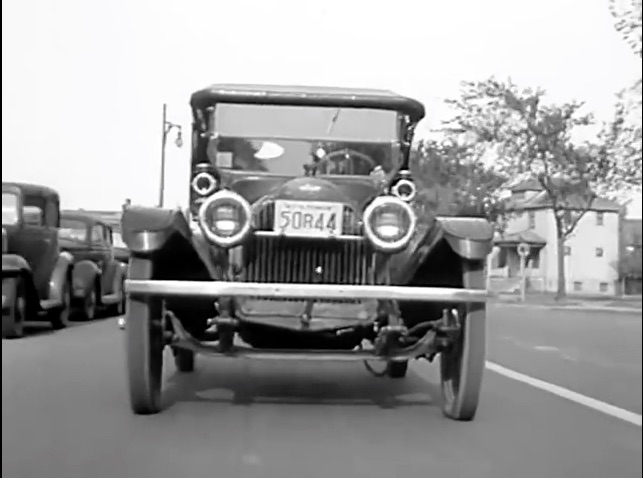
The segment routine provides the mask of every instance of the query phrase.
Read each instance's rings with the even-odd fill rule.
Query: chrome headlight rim
[[[417,193],[417,187],[414,182],[408,179],[401,179],[392,186],[391,192],[398,198],[408,203],[412,201],[416,197]],[[407,195],[401,194],[400,189],[405,186],[409,188],[412,192]]]
[[[374,199],[366,208],[363,215],[363,225],[364,231],[367,237],[375,247],[376,249],[386,253],[392,253],[404,249],[410,241],[415,231],[417,223],[417,218],[415,212],[409,204],[396,196],[382,196]],[[374,230],[371,224],[371,218],[378,208],[391,204],[398,206],[406,212],[409,217],[409,228],[402,238],[394,241],[386,241],[381,239]]]
[[[222,190],[210,196],[201,204],[198,214],[198,223],[201,230],[208,240],[212,243],[220,247],[228,249],[236,246],[243,242],[243,241],[250,231],[252,224],[252,210],[248,201],[240,195],[230,190]],[[225,200],[238,203],[245,215],[245,223],[237,233],[228,237],[223,237],[218,235],[210,230],[207,225],[207,217],[208,211],[212,205],[223,200]]]
[[[207,172],[201,172],[195,175],[191,183],[192,188],[194,192],[201,196],[205,196],[209,195],[213,193],[217,186],[217,181],[215,177],[211,173]],[[199,181],[204,179],[208,179],[208,187],[203,189],[199,187]]]

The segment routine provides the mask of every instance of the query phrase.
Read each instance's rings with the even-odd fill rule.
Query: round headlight
[[[415,198],[417,191],[415,184],[411,181],[407,179],[401,179],[392,187],[391,192],[396,196],[406,202],[410,202]]]
[[[206,196],[212,193],[215,189],[217,185],[217,181],[211,173],[207,172],[201,172],[194,176],[192,183],[192,188],[197,195]]]
[[[198,215],[199,225],[205,236],[213,243],[221,247],[229,248],[240,244],[248,233],[251,227],[251,206],[243,197],[232,191],[222,190],[209,197],[201,204]]]
[[[416,215],[412,208],[405,202],[397,197],[389,196],[385,197],[379,197],[374,200],[366,207],[363,218],[365,234],[377,249],[390,253],[401,250],[407,246],[415,230],[416,224]]]

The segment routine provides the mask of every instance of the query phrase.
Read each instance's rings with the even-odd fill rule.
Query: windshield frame
[[[408,119],[399,112],[385,109],[368,108],[288,105],[232,103],[220,103],[209,109],[205,136],[207,159],[217,170],[239,170],[263,176],[282,176],[295,177],[304,175],[295,173],[290,174],[269,172],[251,168],[236,169],[226,166],[218,165],[217,157],[219,153],[218,145],[220,139],[238,139],[250,142],[261,141],[265,143],[292,142],[327,144],[348,145],[368,145],[390,151],[387,155],[391,166],[385,176],[388,180],[404,169],[407,162],[405,151],[405,126]],[[278,117],[280,108],[285,115],[289,115],[292,123],[297,117],[297,111],[318,111],[320,117],[312,119],[319,125],[325,121],[324,128],[326,134],[306,135],[289,134],[274,131],[274,127],[263,130],[263,124],[253,132],[251,126],[249,131],[239,128],[239,119],[245,114],[251,114],[263,108],[273,110],[273,117]],[[375,138],[368,138],[368,134],[350,135],[333,135],[336,125],[345,111],[363,118],[374,112],[380,115],[379,132],[388,131]],[[237,130],[221,128],[219,114],[222,108],[227,109],[239,107],[236,113]],[[364,178],[370,176],[363,174],[342,174],[316,173],[315,176],[324,177],[355,177]],[[351,127],[352,123],[342,125],[345,130]]]
[[[287,141],[332,142],[343,143],[360,143],[378,145],[400,145],[404,140],[402,125],[404,117],[398,112],[381,109],[369,109],[349,107],[333,107],[263,104],[225,103],[221,103],[210,109],[207,130],[210,136],[218,137],[257,138]],[[245,109],[266,110],[270,109],[276,112],[281,109],[285,112],[289,110],[295,113],[299,110],[300,112],[317,110],[320,114],[326,111],[330,116],[325,124],[327,135],[297,135],[281,132],[274,134],[262,132],[229,132],[217,127],[220,123],[219,112],[223,109],[229,109],[237,106],[241,110]],[[342,115],[346,116],[350,112],[354,114],[369,114],[386,115],[392,117],[393,122],[390,127],[393,132],[387,139],[370,138],[361,138],[357,136],[336,136],[332,135]]]

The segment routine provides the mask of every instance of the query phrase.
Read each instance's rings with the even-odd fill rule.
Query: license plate
[[[328,237],[342,235],[343,205],[331,202],[305,201],[307,202],[276,200],[275,205],[274,231],[286,236],[313,237]]]

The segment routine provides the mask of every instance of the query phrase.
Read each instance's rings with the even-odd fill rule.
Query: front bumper
[[[459,302],[484,303],[492,296],[487,290],[477,289],[401,286],[340,285],[332,284],[251,283],[247,282],[149,280],[126,280],[125,291],[134,296],[187,297],[209,298],[242,296],[249,297],[268,297],[278,299],[318,299],[336,300],[343,299],[415,301],[434,302]]]

